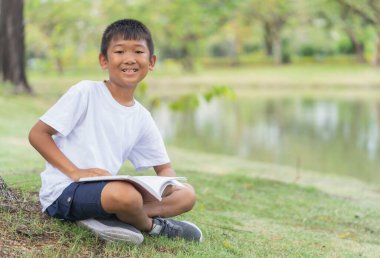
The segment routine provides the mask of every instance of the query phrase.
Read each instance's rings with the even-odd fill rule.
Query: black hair
[[[109,25],[105,30],[102,37],[100,49],[101,54],[107,58],[107,50],[112,39],[117,38],[115,37],[120,37],[126,40],[145,40],[147,44],[149,50],[149,54],[150,60],[154,53],[154,45],[152,37],[150,31],[142,22],[132,19],[121,19],[123,20],[118,20]]]

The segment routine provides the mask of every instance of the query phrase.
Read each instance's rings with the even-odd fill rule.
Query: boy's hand
[[[162,197],[166,197],[170,195],[176,191],[178,191],[182,189],[183,188],[189,188],[193,190],[194,192],[194,189],[190,184],[186,183],[182,183],[183,186],[173,185],[171,185],[165,188],[164,193],[163,191]]]
[[[80,178],[88,177],[105,176],[111,176],[112,174],[106,170],[97,168],[90,168],[88,169],[78,169],[72,172],[70,178],[74,181],[79,181]]]

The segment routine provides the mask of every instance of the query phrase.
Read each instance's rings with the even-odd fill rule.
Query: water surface
[[[165,104],[152,112],[164,137],[166,142],[186,148],[238,156],[252,160],[293,166],[302,169],[317,171],[323,173],[339,174],[354,177],[379,185],[380,181],[380,101],[371,99],[343,99],[320,97],[307,98],[303,97],[287,97],[277,98],[249,97],[234,102],[218,99],[208,103],[202,102],[197,110],[179,112],[171,111]]]

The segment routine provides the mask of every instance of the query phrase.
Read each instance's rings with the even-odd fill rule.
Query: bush
[[[314,46],[310,45],[305,45],[301,46],[301,47],[299,51],[299,55],[301,56],[308,57],[312,57],[316,55],[318,51]]]
[[[355,49],[352,43],[348,40],[340,40],[337,47],[337,51],[342,54],[355,54]]]

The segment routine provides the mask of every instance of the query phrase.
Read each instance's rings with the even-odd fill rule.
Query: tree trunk
[[[5,24],[5,18],[4,9],[6,4],[5,2],[7,1],[3,0],[0,0],[0,41],[0,80],[2,81],[6,80],[4,78],[3,69],[4,51],[4,47],[6,42],[4,34],[5,33],[4,29],[5,29],[3,24]]]
[[[364,52],[364,44],[358,40],[358,39],[355,34],[352,30],[351,28],[347,27],[345,30],[355,50],[356,58],[357,56],[357,61],[360,63],[367,63],[367,60],[365,59]]]
[[[264,41],[266,53],[268,56],[272,56],[273,54],[273,34],[269,22],[266,21],[265,20],[263,25],[264,27]]]
[[[282,52],[282,42],[281,37],[278,32],[273,38],[273,56],[274,64],[276,65],[280,65],[283,63]]]
[[[240,25],[236,22],[238,21],[234,21],[232,24],[233,32],[234,30],[234,35],[232,43],[232,47],[230,52],[231,60],[231,66],[238,66],[240,65],[240,61],[239,58],[242,48],[242,34],[240,29]]]
[[[377,34],[375,50],[373,61],[373,65],[376,67],[379,67],[380,65],[380,32],[377,32]]]
[[[183,68],[188,72],[194,72],[195,68],[195,64],[194,63],[196,59],[195,51],[194,48],[197,48],[196,43],[197,45],[197,40],[198,40],[196,36],[192,34],[190,34],[185,37],[185,41],[183,46],[181,49],[181,63]]]
[[[12,191],[6,184],[2,177],[0,175],[0,205],[4,203],[15,202],[19,200],[19,196],[13,192]]]
[[[55,60],[56,66],[57,71],[59,75],[63,75],[64,71],[62,59],[59,57],[58,56]]]
[[[194,72],[195,68],[194,65],[194,61],[192,57],[190,55],[186,54],[182,59],[181,57],[181,62],[183,69],[187,72]],[[185,52],[187,52],[186,50]]]
[[[15,85],[15,92],[19,93],[23,92],[32,93],[32,90],[27,81],[25,71],[25,60],[24,55],[25,51],[24,40],[23,7],[23,0],[14,0],[10,1],[6,0],[0,0],[0,10],[1,14],[0,23],[1,47],[0,50],[1,63],[0,67],[3,81],[9,81]]]

